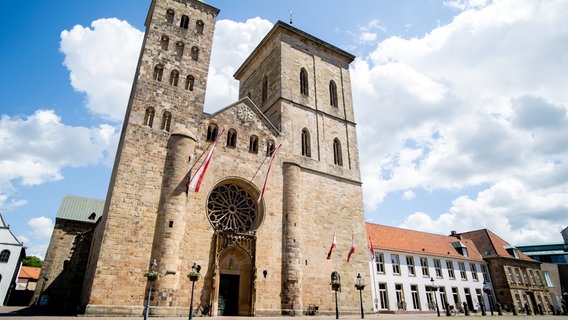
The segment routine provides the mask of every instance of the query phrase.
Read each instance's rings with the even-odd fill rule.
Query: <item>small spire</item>
[[[293,13],[294,13],[291,9],[289,12],[289,20],[291,26],[293,23]]]

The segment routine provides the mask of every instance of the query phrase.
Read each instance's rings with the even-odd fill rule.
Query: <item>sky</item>
[[[350,69],[358,137],[366,221],[376,223],[442,234],[488,228],[512,244],[562,243],[560,230],[568,225],[568,29],[564,13],[568,11],[568,0],[361,0],[351,3],[336,0],[286,1],[247,0],[233,1],[209,0],[208,4],[220,9],[215,31],[205,110],[211,113],[237,101],[238,84],[231,76],[277,20],[292,21],[294,26],[357,56]],[[67,194],[104,200],[144,31],[144,22],[151,0],[47,1],[1,0],[0,5],[0,70],[0,212],[16,237],[27,247],[27,254],[44,257],[61,200]]]

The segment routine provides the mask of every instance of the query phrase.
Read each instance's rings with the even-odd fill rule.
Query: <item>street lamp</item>
[[[195,282],[199,279],[201,267],[202,266],[198,265],[194,262],[193,266],[191,267],[192,269],[188,276],[190,280],[192,283],[191,296],[190,305],[189,316],[189,320],[192,320],[193,314],[193,306],[194,286]]]
[[[492,316],[494,315],[493,310],[493,305],[491,300],[489,296],[489,294],[491,291],[491,290],[486,282],[484,280],[483,287],[483,291],[486,293],[490,308],[490,311]]]
[[[339,314],[338,297],[338,293],[341,289],[341,285],[340,274],[336,271],[335,271],[331,273],[331,287],[332,289],[335,293],[335,303],[336,319],[339,319]]]
[[[431,290],[435,293],[433,293],[435,300],[435,304],[438,318],[439,316],[440,318],[440,314],[439,307],[437,301],[436,293],[437,289],[434,284],[435,281],[432,276],[430,280],[431,284]]]
[[[356,278],[357,278],[355,286],[358,291],[359,291],[360,305],[361,318],[364,319],[364,313],[362,295],[362,290],[364,290],[365,285],[362,280],[361,274],[359,273],[358,273]]]
[[[155,259],[150,263],[150,269],[146,274],[146,276],[150,284],[148,290],[147,300],[146,303],[144,315],[144,320],[147,320],[148,318],[150,304],[152,287],[154,281],[158,279],[159,275],[156,269],[158,265]]]

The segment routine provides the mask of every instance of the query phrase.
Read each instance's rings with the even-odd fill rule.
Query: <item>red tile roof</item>
[[[41,269],[41,268],[30,267],[26,266],[22,266],[19,273],[18,278],[23,279],[29,279],[38,280]]]
[[[504,240],[488,229],[479,230],[462,233],[460,234],[473,240],[479,248],[482,253],[484,257],[496,257],[515,258],[505,249],[512,246]],[[520,250],[517,250],[518,255],[520,260],[535,261]]]
[[[454,236],[447,236],[417,231],[405,229],[370,223],[366,223],[366,231],[372,242],[374,248],[379,249],[420,254],[459,259],[482,261],[482,256],[475,245],[471,240],[464,237],[461,240]],[[467,247],[469,257],[465,257],[457,251],[452,243],[460,242]]]

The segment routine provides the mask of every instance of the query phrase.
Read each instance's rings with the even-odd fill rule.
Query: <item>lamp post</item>
[[[338,297],[338,293],[341,289],[341,285],[340,274],[336,271],[335,271],[331,273],[331,287],[332,289],[335,293],[335,303],[336,319],[339,319],[339,314]]]
[[[362,280],[361,274],[359,273],[358,273],[356,278],[356,282],[355,286],[358,291],[359,291],[360,305],[361,318],[364,319],[364,312],[362,296],[362,290],[364,290],[365,285]]]
[[[435,304],[438,318],[439,316],[440,318],[440,313],[436,295],[437,288],[434,284],[435,281],[432,276],[430,280],[431,284],[431,290],[435,293],[433,293],[435,300]]]
[[[144,320],[147,320],[148,318],[150,304],[152,287],[154,281],[158,279],[158,272],[156,271],[157,265],[157,263],[155,259],[150,263],[150,269],[146,274],[146,276],[150,284],[148,290],[147,300],[146,303],[144,315]]]
[[[491,291],[491,290],[486,282],[484,280],[483,287],[483,291],[486,293],[488,301],[490,307],[490,311],[492,316],[494,315],[493,310],[493,305],[491,300],[489,296],[489,294]]]
[[[190,280],[192,283],[191,296],[190,305],[189,316],[189,320],[192,320],[193,314],[193,306],[194,286],[195,282],[199,279],[201,267],[202,266],[198,265],[194,262],[195,263],[191,266],[192,270],[188,276]]]

